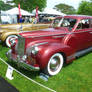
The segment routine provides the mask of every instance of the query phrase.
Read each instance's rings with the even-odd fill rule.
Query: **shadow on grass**
[[[38,75],[39,77],[40,71],[33,71],[22,68],[18,67],[18,65],[13,62],[7,61],[6,60],[7,63],[20,72],[30,78],[35,79]]]
[[[4,44],[6,43],[1,41],[0,44],[2,47],[8,47]]]
[[[71,62],[67,64],[65,63],[64,62],[63,68],[65,68],[71,65],[72,64],[74,63],[72,62]]]

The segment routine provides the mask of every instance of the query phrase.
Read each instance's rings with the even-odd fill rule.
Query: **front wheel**
[[[44,73],[45,73],[52,76],[58,74],[63,66],[64,60],[64,58],[62,54],[61,53],[57,53],[53,55],[52,54],[51,58],[50,58],[46,68],[44,69]]]
[[[6,38],[5,42],[8,47],[11,47],[11,42],[10,41],[14,39],[15,39],[19,38],[15,35],[10,35]]]

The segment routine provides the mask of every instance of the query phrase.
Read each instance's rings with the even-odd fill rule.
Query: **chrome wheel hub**
[[[50,65],[51,72],[52,71],[56,71],[58,68],[60,64],[60,60],[59,57],[55,57],[51,60]]]

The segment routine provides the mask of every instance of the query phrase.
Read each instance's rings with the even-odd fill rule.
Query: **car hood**
[[[69,32],[67,28],[60,28],[56,27],[58,28],[50,28],[36,31],[32,31],[28,32],[30,31],[26,32],[28,31],[20,32],[19,34],[24,37],[26,38],[31,37],[32,38],[37,37],[50,36],[62,34],[65,34]]]

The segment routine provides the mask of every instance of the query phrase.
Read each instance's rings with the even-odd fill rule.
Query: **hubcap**
[[[55,57],[51,60],[50,65],[50,70],[54,72],[55,71],[57,70],[60,65],[60,59],[57,55],[57,57]]]

